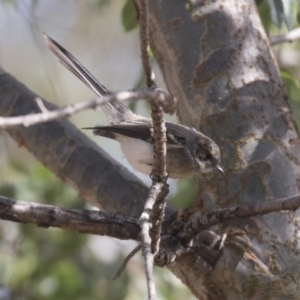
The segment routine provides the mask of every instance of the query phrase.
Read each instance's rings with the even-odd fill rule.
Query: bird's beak
[[[224,171],[220,165],[216,165],[215,167],[220,173],[224,174]]]

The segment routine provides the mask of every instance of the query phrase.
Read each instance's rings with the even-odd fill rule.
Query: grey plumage
[[[193,128],[189,128],[182,125],[166,122],[167,150],[167,170],[171,178],[181,178],[211,171],[214,168],[222,172],[224,172],[220,166],[220,152],[219,148],[213,140]],[[104,109],[111,121],[110,125],[105,126],[87,127],[82,129],[92,129],[94,134],[117,140],[120,142],[122,150],[130,163],[139,171],[150,174],[153,162],[153,149],[151,131],[151,120],[135,114],[123,103],[118,101],[113,101],[106,104]],[[109,94],[109,91],[70,53],[51,38],[44,34],[45,39],[49,48],[59,59],[61,63],[100,97]]]

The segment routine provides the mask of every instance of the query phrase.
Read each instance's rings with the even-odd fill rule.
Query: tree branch
[[[189,240],[195,236],[200,232],[213,226],[217,224],[221,224],[232,219],[239,218],[245,218],[258,215],[262,215],[285,210],[290,210],[294,211],[300,207],[300,194],[292,197],[275,200],[266,201],[262,203],[251,203],[214,211],[209,213],[203,213],[199,210],[195,211],[191,211],[187,210],[181,217],[179,223],[174,223],[174,228],[182,227],[179,234],[176,228],[178,238]]]
[[[15,200],[0,196],[0,219],[22,223],[28,223],[37,225],[41,227],[54,227],[73,230],[82,233],[104,235],[108,235],[122,239],[126,239],[141,240],[138,236],[140,230],[136,218],[119,214],[114,214],[97,211],[70,209],[61,208],[54,206],[27,202],[19,200]],[[203,214],[198,210],[191,211],[187,210],[180,218],[180,221],[174,222],[183,222],[185,225],[175,237],[180,238],[186,238],[191,232],[195,235],[217,224],[221,224],[227,221],[237,218],[245,218],[258,215],[262,215],[282,211],[296,211],[300,206],[300,194],[292,197],[252,204],[241,205],[225,209],[216,210],[212,212]],[[106,226],[110,226],[114,223],[118,226],[125,226],[124,231],[121,236],[115,236],[107,233]],[[153,202],[161,191],[158,187],[150,196]],[[95,228],[95,222],[100,225],[104,227]]]
[[[283,35],[276,36],[270,37],[270,43],[272,46],[276,45],[280,43],[288,42],[292,42],[300,38],[300,27],[299,27]]]
[[[135,254],[139,252],[141,249],[141,245],[136,246],[128,255],[127,255],[122,264],[118,270],[113,278],[115,280],[119,278],[126,267],[128,262],[133,258]]]
[[[193,213],[188,211],[181,217],[180,221],[176,221],[171,227],[168,235],[163,236],[159,251],[155,257],[155,264],[161,266],[172,265],[176,262],[185,260],[197,269],[200,275],[209,272],[214,266],[220,254],[220,250],[224,241],[224,237],[213,234],[205,229],[217,224],[223,224],[227,221],[236,218],[242,218],[265,214],[283,210],[295,210],[300,207],[300,195],[292,197],[262,203],[242,205],[205,214],[202,214],[198,211]],[[53,206],[14,200],[0,196],[0,219],[27,224],[34,224],[43,228],[53,227],[71,230],[86,234],[90,234],[105,235],[116,238],[126,240],[130,239],[140,241],[140,227],[137,222],[137,218],[127,216],[119,214],[113,214],[96,211],[81,210],[60,208]],[[191,239],[193,235],[196,237],[191,245],[187,239]],[[160,191],[158,189],[152,198],[155,199]],[[214,238],[212,243],[206,242]],[[151,253],[150,259],[154,258]],[[191,262],[191,257],[195,258]],[[208,249],[206,245],[210,245]]]
[[[54,206],[27,202],[18,200],[14,200],[1,196],[0,197],[0,219],[16,222],[34,224],[43,228],[53,227],[71,230],[86,234],[106,235],[112,237],[124,240],[139,240],[140,227],[137,223],[137,219],[129,216],[118,214],[114,214],[97,211],[95,211],[59,208]]]
[[[129,239],[141,241],[140,230],[137,218],[130,217],[118,214],[112,214],[96,211],[69,209],[62,208],[53,206],[34,203],[30,203],[18,200],[13,200],[0,195],[0,219],[27,224],[34,224],[40,227],[46,228],[53,227],[76,231],[80,233],[87,234],[105,235],[116,238],[125,240]],[[169,236],[163,236],[163,243],[155,259],[155,263],[162,267],[170,264],[191,254],[193,257],[198,256],[194,250],[182,244],[180,240],[175,237]],[[141,247],[137,247],[129,256],[121,267],[116,276],[124,269],[127,262]],[[153,259],[152,252],[148,258]],[[198,257],[203,265],[204,260]],[[208,271],[212,268],[204,268]],[[212,253],[209,248],[209,253]],[[195,261],[192,265],[195,266]],[[202,269],[200,264],[199,269]]]
[[[117,100],[118,101],[124,101],[133,100],[135,101],[143,99],[148,100],[157,99],[167,112],[172,113],[174,112],[175,107],[173,99],[169,94],[161,89],[148,88],[134,91],[128,91],[116,93],[112,93],[103,97],[90,100],[82,101],[75,104],[71,105],[51,111],[45,111],[45,109],[40,113],[26,114],[28,115],[13,117],[0,117],[0,128],[6,128],[18,125],[22,125],[26,127],[31,126],[37,124],[65,118],[88,109],[94,109],[99,106],[102,106],[106,103]],[[39,108],[41,108],[41,100],[38,103]]]
[[[64,182],[73,187],[82,197],[93,205],[108,212],[121,212],[128,215],[139,216],[147,196],[148,190],[133,174],[129,172],[119,163],[112,158],[95,143],[75,127],[72,123],[67,120],[61,120],[40,124],[26,128],[22,126],[7,128],[6,130],[19,145],[24,147],[29,151],[43,164]],[[39,113],[40,109],[35,100],[39,96],[32,92],[22,84],[0,68],[0,116],[12,117],[34,113]],[[57,110],[57,106],[44,100],[43,102],[46,109],[52,111]],[[167,214],[170,215],[174,213],[174,208],[168,204]]]

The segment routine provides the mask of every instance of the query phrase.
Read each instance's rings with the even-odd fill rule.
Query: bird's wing
[[[104,126],[88,127],[82,129],[92,129],[95,135],[105,136],[109,138],[116,139],[114,134],[118,134],[129,137],[139,139],[150,142],[152,142],[152,138],[151,135],[152,129],[150,125],[150,119],[148,122],[144,121],[138,122],[126,122]],[[175,127],[181,125],[178,125],[166,122],[166,126],[167,132],[166,131],[167,143],[170,145],[181,145],[185,144],[185,140],[184,136],[178,135],[178,131]]]

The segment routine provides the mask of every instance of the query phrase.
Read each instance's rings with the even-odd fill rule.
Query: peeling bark
[[[256,9],[254,1],[233,0],[223,1],[154,1],[150,2],[150,32],[151,46],[158,61],[169,91],[178,98],[178,115],[183,124],[198,128],[216,141],[221,149],[225,176],[221,177],[213,173],[197,177],[198,193],[195,204],[205,212],[247,203],[269,201],[299,194],[299,148],[299,139],[275,61]],[[200,278],[183,264],[172,269],[191,289],[199,299],[296,299],[299,295],[299,286],[300,274],[298,270],[299,258],[299,225],[296,213],[283,212],[273,214],[232,221],[215,228],[217,234],[229,233],[222,256],[212,273]]]

